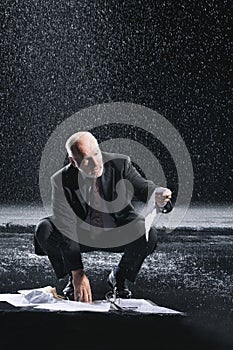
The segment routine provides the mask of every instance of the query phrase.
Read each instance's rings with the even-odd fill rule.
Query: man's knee
[[[43,218],[45,219],[41,219],[36,226],[34,235],[34,239],[35,253],[39,255],[45,255],[47,254],[47,250],[46,248],[48,239],[52,232],[52,226],[50,220],[47,218]]]

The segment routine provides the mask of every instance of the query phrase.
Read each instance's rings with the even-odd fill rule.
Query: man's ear
[[[76,167],[76,166],[75,162],[71,156],[68,157],[70,163],[75,167]]]

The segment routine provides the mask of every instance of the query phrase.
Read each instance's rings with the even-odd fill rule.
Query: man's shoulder
[[[67,174],[71,171],[72,171],[73,166],[70,164],[67,165],[61,168],[52,175],[51,178],[52,181],[56,181],[56,179],[61,178],[63,176],[65,175],[63,174]]]
[[[127,155],[119,153],[105,152],[102,151],[103,159],[105,161],[110,161],[121,160],[125,161],[125,160],[129,161],[130,159],[131,158]]]

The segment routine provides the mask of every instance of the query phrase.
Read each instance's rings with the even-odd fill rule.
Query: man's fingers
[[[83,301],[88,302],[92,302],[92,297],[91,288],[87,288],[85,291],[85,300]]]
[[[82,273],[74,276],[73,284],[74,288],[74,299],[75,301],[90,302],[92,301],[92,294],[91,289],[88,278],[87,277],[85,274],[86,273]]]
[[[79,291],[75,290],[74,291],[74,301],[79,301],[80,299],[80,295]]]
[[[87,290],[84,290],[83,293],[83,299],[81,301],[86,302],[90,301],[88,299],[88,295]]]
[[[170,190],[165,190],[162,194],[163,198],[164,197],[172,198],[171,197],[172,194]]]
[[[88,302],[92,302],[92,296],[91,289],[89,289],[88,294]]]
[[[80,289],[80,293],[76,293],[75,296],[75,301],[88,302],[92,302],[92,295],[90,290],[84,289]]]
[[[172,197],[172,193],[170,189],[162,187],[160,187],[156,189],[155,194],[155,199],[157,203],[160,207],[164,207],[170,200]]]
[[[80,294],[78,302],[79,301],[83,301],[84,293],[82,289],[80,289]]]
[[[163,207],[164,206],[169,202],[171,197],[170,196],[168,197],[164,197],[160,196],[160,198],[157,198],[157,203],[158,205]]]
[[[167,200],[169,201],[170,200],[172,196],[168,195],[170,196],[164,196],[160,195],[162,196],[157,197],[157,201],[162,201],[160,202]]]

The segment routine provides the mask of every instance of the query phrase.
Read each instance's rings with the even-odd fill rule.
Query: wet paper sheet
[[[156,305],[152,301],[143,299],[122,299],[118,298],[120,299],[116,299],[115,304],[123,310],[129,310],[141,313],[163,314],[177,314],[184,315],[184,313],[179,311],[178,311],[168,308]]]
[[[40,304],[34,307],[36,309],[41,309],[53,311],[68,311],[72,312],[77,311],[81,311],[102,312],[108,312],[110,308],[110,304],[106,301],[93,301],[92,303],[88,303],[63,300],[65,301],[59,301],[55,303],[51,304]]]
[[[32,303],[29,302],[23,295],[19,294],[0,294],[0,302],[7,302],[12,305],[16,307],[23,307],[36,306],[36,304]]]
[[[183,313],[169,308],[159,306],[153,303],[152,301],[143,299],[124,299],[118,298],[115,300],[110,299],[106,300],[98,300],[88,303],[73,301],[62,299],[56,294],[54,295],[54,288],[48,286],[42,288],[27,290],[22,290],[18,291],[18,294],[0,294],[0,301],[4,301],[16,307],[31,307],[35,309],[54,311],[64,311],[71,312],[80,311],[103,312],[107,312],[111,310],[131,311],[139,313],[162,314],[178,314],[183,315]]]
[[[38,298],[36,302],[32,302],[28,299],[22,294],[0,294],[0,301],[8,302],[10,304],[16,307],[32,307],[37,309],[41,309],[53,311],[83,311],[104,312],[108,312],[110,308],[110,303],[106,301],[93,301],[92,303],[88,303],[78,302],[66,300],[51,300],[48,294],[48,302],[39,302]],[[45,300],[44,294],[41,300]]]

